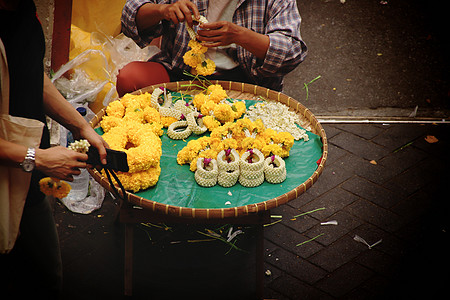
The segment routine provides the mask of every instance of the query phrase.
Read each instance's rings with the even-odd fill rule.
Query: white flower
[[[289,132],[293,136],[295,140],[299,140],[303,138],[306,142],[309,140],[306,130],[299,128],[296,124],[301,125],[299,117],[295,112],[289,110],[289,108],[283,104],[279,102],[273,101],[266,101],[257,103],[249,108],[245,116],[252,121],[255,121],[260,118],[266,128],[270,128],[278,132]]]

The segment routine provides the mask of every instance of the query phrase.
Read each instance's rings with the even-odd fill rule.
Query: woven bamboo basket
[[[322,156],[319,165],[312,175],[305,181],[293,189],[288,192],[266,201],[237,207],[219,208],[193,208],[183,207],[166,204],[161,203],[140,197],[135,194],[128,192],[128,201],[145,209],[160,213],[182,218],[215,219],[219,219],[241,217],[272,209],[295,199],[303,193],[317,181],[324,168],[328,153],[328,145],[326,135],[323,128],[311,111],[294,99],[280,92],[274,91],[260,86],[243,83],[227,81],[212,81],[213,84],[220,84],[226,91],[229,97],[236,99],[255,100],[261,97],[268,100],[274,100],[283,103],[298,114],[303,128],[310,128],[310,131],[320,137],[323,145],[322,150]],[[133,94],[138,94],[147,92],[152,93],[155,88],[163,87],[170,90],[194,95],[201,91],[192,87],[186,87],[186,85],[201,84],[200,82],[194,81],[184,81],[182,82],[173,82],[150,86],[134,92]],[[113,191],[107,179],[97,169],[90,169],[89,171],[93,178],[109,191]],[[105,107],[92,119],[90,123],[93,128],[98,127],[101,120],[105,114]]]

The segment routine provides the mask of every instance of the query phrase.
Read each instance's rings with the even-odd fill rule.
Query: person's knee
[[[117,76],[116,88],[118,93],[121,98],[125,93],[132,92],[141,88],[152,85],[170,81],[168,73],[162,64],[155,62],[145,62],[135,61],[137,62],[132,62],[124,66],[119,72]]]
[[[116,89],[120,97],[124,95],[125,93],[130,92],[136,89],[136,81],[139,79],[135,77],[137,73],[135,70],[139,62],[131,62],[123,67],[123,68],[119,70],[116,81]]]

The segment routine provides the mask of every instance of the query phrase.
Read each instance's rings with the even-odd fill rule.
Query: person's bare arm
[[[70,150],[64,147],[54,147],[47,149],[36,149],[35,157],[36,169],[41,171],[45,174],[49,176],[68,181],[72,181],[73,177],[71,176],[80,174],[79,168],[85,168],[86,166],[85,160],[87,159],[87,155]],[[19,168],[25,157],[27,152],[27,147],[1,139],[0,140],[0,164],[10,167],[14,167]]]
[[[75,138],[83,138],[88,140],[90,144],[98,149],[102,163],[106,165],[106,150],[107,144],[94,130],[87,122],[77,111],[59,92],[48,77],[44,73],[44,106],[46,114],[72,132]],[[38,151],[36,154],[36,167],[38,167]],[[87,156],[85,157],[77,157],[77,159],[87,160]],[[84,167],[80,165],[79,167]]]

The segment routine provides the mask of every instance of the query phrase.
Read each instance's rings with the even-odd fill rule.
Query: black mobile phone
[[[107,156],[107,162],[106,167],[115,171],[128,172],[129,168],[127,160],[127,155],[124,151],[119,151],[106,148]],[[93,147],[90,147],[87,153],[88,157],[87,163],[96,166],[102,166],[97,148]]]

